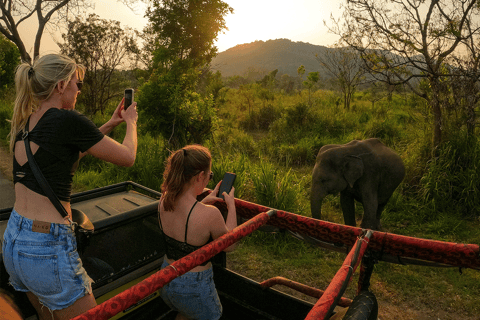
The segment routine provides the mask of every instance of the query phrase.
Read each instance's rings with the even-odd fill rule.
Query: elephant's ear
[[[352,188],[357,179],[358,179],[363,175],[364,167],[363,162],[361,158],[356,156],[346,156],[344,159],[344,166],[343,168],[344,172],[344,176],[346,180],[350,186]]]

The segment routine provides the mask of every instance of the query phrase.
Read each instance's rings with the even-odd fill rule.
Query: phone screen
[[[133,103],[134,95],[134,90],[132,89],[125,89],[125,97],[124,106],[124,110],[128,110],[126,109]]]
[[[218,197],[224,200],[223,192],[227,192],[228,193],[230,192],[235,180],[236,176],[236,173],[226,172],[222,180],[218,193]]]

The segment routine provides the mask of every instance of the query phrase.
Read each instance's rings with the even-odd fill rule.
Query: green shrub
[[[254,110],[247,114],[246,118],[240,121],[240,127],[248,131],[256,130],[260,130],[267,131],[272,123],[278,118],[280,114],[273,105],[268,105],[258,110]]]
[[[321,146],[316,137],[312,138],[308,137],[302,139],[296,144],[293,145],[289,144],[283,144],[277,148],[275,148],[274,156],[275,158],[271,160],[275,160],[287,167],[293,166],[298,166],[313,165],[315,161],[316,156]]]
[[[402,136],[401,129],[395,122],[391,120],[376,119],[367,123],[364,132],[365,138],[378,138],[382,140],[385,144],[389,145],[393,145],[396,140],[400,140],[401,136]]]
[[[248,134],[241,130],[232,127],[228,127],[222,130],[218,130],[215,134],[214,139],[216,143],[216,146],[225,152],[234,153],[239,153],[251,156],[258,155],[257,144],[252,136]]]
[[[359,119],[359,123],[362,124],[366,123],[370,120],[371,116],[369,113],[363,112],[360,117]]]

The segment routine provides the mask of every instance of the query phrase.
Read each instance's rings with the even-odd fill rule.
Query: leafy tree
[[[20,53],[17,47],[10,41],[0,34],[0,90],[5,89],[14,83],[14,76],[16,68],[20,62]]]
[[[79,98],[79,102],[84,104],[86,113],[92,115],[99,111],[103,113],[108,104],[111,99],[123,93],[118,90],[130,84],[120,77],[116,76],[114,72],[120,68],[126,68],[130,67],[129,62],[133,60],[134,55],[138,50],[135,38],[129,30],[124,31],[121,27],[118,21],[105,20],[94,14],[91,14],[84,20],[78,17],[74,20],[68,22],[68,32],[62,35],[64,42],[59,44],[62,53],[67,54],[86,67],[86,73],[84,81],[85,85]]]
[[[244,85],[247,85],[249,81],[245,78],[241,76],[237,75],[229,77],[226,81],[226,86],[237,89]]]
[[[292,93],[295,86],[295,78],[290,76],[287,74],[283,74],[280,78],[279,84],[279,88],[288,94]]]
[[[303,82],[303,85],[308,89],[309,93],[309,105],[311,105],[311,90],[319,80],[319,72],[310,72],[307,77],[307,80]]]
[[[298,76],[300,80],[301,83],[303,80],[303,75],[304,75],[306,71],[304,65],[302,65],[298,67],[297,72]]]
[[[28,0],[18,1],[6,0],[0,2],[0,31],[4,36],[15,44],[19,50],[22,61],[31,62],[32,58],[25,47],[24,41],[21,37],[19,31],[20,26],[28,19],[32,17],[36,17],[38,24],[34,45],[34,58],[39,55],[41,40],[44,32],[47,27],[56,28],[60,28],[64,26],[64,21],[67,21],[69,14],[78,15],[82,13],[85,9],[93,7],[93,1],[87,0],[60,0],[56,1],[48,0]],[[127,5],[136,2],[133,0],[121,0]]]
[[[147,121],[147,128],[150,132],[159,133],[172,144],[179,147],[187,143],[200,143],[210,134],[214,122],[214,113],[208,108],[213,108],[213,99],[209,96],[201,97],[192,93],[195,89],[202,71],[211,61],[218,51],[214,44],[219,32],[226,28],[224,16],[234,10],[221,0],[152,0],[146,13],[149,23],[144,31],[147,41],[146,48],[151,51],[153,57],[152,64],[153,73],[149,80],[140,88],[141,94],[137,100],[142,106],[144,117]],[[193,128],[204,128],[195,134],[188,132]],[[201,109],[203,114],[198,113]]]
[[[276,87],[278,82],[276,78],[277,72],[278,74],[278,69],[276,69],[264,76],[262,80],[258,81],[258,83],[262,85],[262,87],[272,90],[274,90]]]
[[[366,71],[363,65],[363,61],[361,57],[353,48],[345,47],[341,47],[338,45],[334,45],[322,55],[316,55],[316,57],[319,62],[331,76],[334,82],[339,89],[343,96],[344,107],[346,110],[350,110],[350,106],[355,92],[358,86],[365,82],[365,75]]]
[[[249,84],[241,85],[238,92],[245,100],[248,106],[248,112],[250,116],[255,106],[255,98],[258,94],[256,93],[258,92],[260,87],[258,83],[251,83]]]
[[[479,30],[478,17],[479,9],[477,0],[449,0],[445,1],[435,0],[426,1],[422,0],[347,0],[344,13],[341,20],[332,19],[333,25],[330,30],[341,36],[341,40],[359,51],[372,75],[382,81],[386,81],[392,84],[406,84],[415,93],[428,101],[433,114],[433,147],[439,146],[442,140],[442,89],[440,84],[443,78],[452,76],[446,72],[444,65],[461,43],[466,42],[478,35]],[[418,84],[421,78],[427,78],[429,91],[422,91]],[[385,77],[386,73],[389,73],[395,77]]]

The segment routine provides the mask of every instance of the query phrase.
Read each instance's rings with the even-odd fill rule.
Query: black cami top
[[[190,210],[189,214],[188,214],[186,223],[185,228],[185,232],[184,243],[166,235],[164,231],[163,233],[166,244],[166,254],[168,258],[174,260],[178,260],[199,249],[205,245],[213,241],[212,236],[203,246],[196,246],[188,244],[187,241],[188,224],[190,216],[194,208],[198,201],[196,201]],[[159,214],[159,222],[163,232],[163,228]],[[209,260],[200,265],[204,266],[211,260]]]

